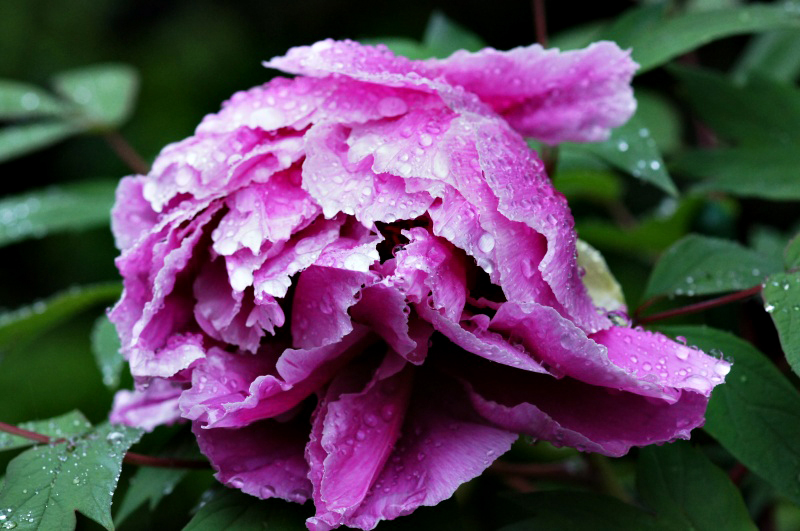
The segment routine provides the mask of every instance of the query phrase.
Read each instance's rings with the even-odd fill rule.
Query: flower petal
[[[307,478],[308,466],[303,457],[303,450],[307,436],[302,422],[289,422],[283,423],[272,420],[265,420],[246,427],[235,429],[204,429],[198,421],[192,425],[201,450],[210,460],[216,471],[215,477],[224,484],[263,499],[276,497],[289,501],[304,503],[311,495],[310,483]]]
[[[159,425],[171,424],[182,420],[178,406],[178,399],[184,387],[180,384],[157,378],[155,378],[146,389],[133,391],[121,390],[115,394],[112,409],[109,415],[110,422],[141,428],[149,432]]]
[[[595,142],[605,140],[611,128],[621,125],[629,119],[636,107],[630,82],[638,65],[630,59],[630,52],[621,50],[614,42],[595,42],[586,49],[562,52],[557,49],[545,49],[536,44],[507,51],[499,51],[489,48],[474,53],[459,51],[445,59],[433,59],[426,61],[422,74],[430,78],[442,77],[450,84],[463,87],[478,96],[500,114],[521,134],[552,144],[568,141],[575,142]]]

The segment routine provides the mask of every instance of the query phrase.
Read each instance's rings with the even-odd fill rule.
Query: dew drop
[[[478,243],[478,247],[482,252],[487,253],[491,252],[495,245],[495,240],[493,236],[488,232],[484,232],[479,239]]]

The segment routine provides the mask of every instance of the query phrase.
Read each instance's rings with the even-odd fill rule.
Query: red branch
[[[751,288],[716,298],[674,309],[635,319],[635,324],[646,324],[678,316],[693,314],[730,303],[748,298],[761,292],[762,287],[760,284]]]
[[[133,171],[138,174],[145,175],[149,172],[149,165],[128,142],[119,132],[111,131],[103,135],[105,140],[121,160]]]
[[[149,456],[132,452],[127,452],[123,460],[124,463],[137,466],[144,466],[166,468],[209,469],[210,465],[208,461],[187,459],[159,457]],[[54,438],[28,430],[23,429],[0,421],[0,431],[46,444],[52,443],[57,444],[68,442],[65,438]]]
[[[534,22],[537,42],[543,47],[547,47],[548,41],[546,19],[544,0],[533,0]]]

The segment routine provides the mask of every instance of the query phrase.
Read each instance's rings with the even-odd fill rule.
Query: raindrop
[[[479,239],[478,243],[478,247],[482,252],[487,253],[491,252],[495,245],[495,240],[493,236],[488,232],[484,232]]]
[[[617,148],[618,146],[619,151],[624,152],[628,151],[629,147],[628,143],[625,141],[623,140],[619,142]]]

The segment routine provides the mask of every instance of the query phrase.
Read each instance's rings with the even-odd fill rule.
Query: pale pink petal
[[[159,425],[172,424],[181,420],[181,415],[178,406],[178,399],[184,387],[180,384],[157,378],[155,378],[146,389],[133,391],[121,390],[115,394],[112,409],[109,415],[109,420],[113,423],[119,423],[144,429],[149,432]]]
[[[264,243],[290,239],[293,232],[305,226],[322,211],[301,187],[301,176],[299,168],[292,169],[272,175],[266,183],[256,183],[237,191],[226,198],[225,202],[229,209],[212,233],[213,249],[220,255],[228,256],[244,248],[249,249],[254,255],[259,253]]]
[[[215,477],[224,484],[263,499],[276,497],[289,501],[303,503],[311,496],[311,486],[307,478],[308,466],[303,457],[304,446],[307,439],[307,427],[298,421],[282,422],[266,420],[245,427],[234,429],[205,429],[197,422],[193,423],[193,429],[202,452],[208,457],[216,471]]]
[[[340,125],[319,125],[311,128],[306,134],[307,157],[303,166],[303,186],[322,208],[326,217],[330,218],[341,212],[353,215],[367,227],[373,227],[376,221],[391,222],[401,219],[413,219],[423,214],[433,200],[427,192],[407,193],[401,179],[391,175],[376,174],[370,171],[370,160],[348,161],[347,129]]]
[[[443,77],[450,84],[460,86],[477,95],[499,113],[521,134],[552,144],[568,141],[577,142],[595,142],[605,140],[611,128],[624,124],[637,108],[630,82],[638,65],[630,59],[630,52],[622,50],[613,42],[597,42],[585,49],[561,52],[557,49],[545,49],[536,44],[507,51],[499,51],[489,48],[474,53],[459,51],[445,59],[433,59],[426,61],[421,73],[431,78]]]

